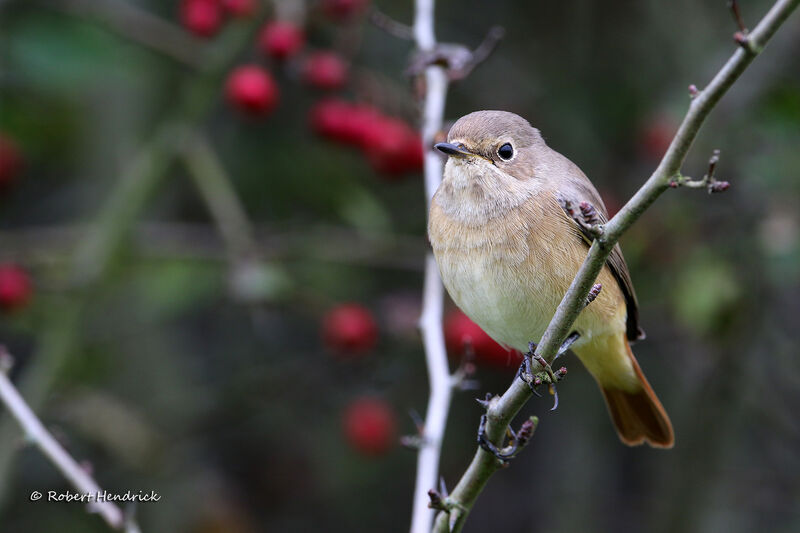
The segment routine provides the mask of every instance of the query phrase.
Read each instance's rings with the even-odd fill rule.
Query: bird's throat
[[[436,201],[447,216],[461,223],[471,225],[480,225],[494,218],[502,216],[525,202],[536,192],[531,182],[524,182],[507,175],[489,163],[479,160],[455,160],[451,158],[445,166],[443,182],[436,194]]]

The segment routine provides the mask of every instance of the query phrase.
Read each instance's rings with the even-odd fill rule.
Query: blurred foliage
[[[299,84],[297,64],[276,65],[258,55],[252,37],[273,7],[265,2],[253,19],[232,20],[210,41],[191,39],[177,25],[177,2],[123,1],[171,23],[202,68],[182,63],[130,36],[138,30],[132,19],[124,30],[85,7],[92,2],[0,0],[0,131],[18,143],[26,164],[14,187],[0,193],[0,260],[20,263],[31,272],[36,289],[29,307],[0,317],[0,340],[18,358],[12,375],[28,398],[41,395],[37,411],[79,460],[90,459],[99,483],[109,491],[156,490],[163,499],[136,509],[144,531],[403,531],[409,521],[416,454],[396,447],[382,457],[363,457],[347,445],[341,416],[351,401],[368,394],[392,404],[401,434],[416,431],[407,410],[424,411],[428,392],[422,348],[414,330],[426,247],[424,194],[420,175],[390,182],[373,172],[362,155],[316,138],[308,127],[307,112],[322,94]],[[722,196],[680,189],[666,193],[622,240],[649,337],[634,350],[676,425],[677,447],[669,452],[626,448],[618,443],[595,384],[574,358],[555,414],[546,399],[525,406],[542,419],[530,449],[489,483],[464,531],[561,531],[797,531],[800,527],[800,428],[794,415],[800,404],[797,318],[800,314],[800,68],[800,19],[796,14],[713,112],[683,168],[686,175],[702,175],[713,148],[723,151],[717,174],[734,185]],[[610,206],[618,208],[650,173],[688,105],[687,86],[706,82],[733,50],[734,25],[723,2],[551,2],[439,0],[436,26],[440,40],[477,46],[492,23],[505,26],[506,36],[490,59],[450,90],[446,115],[452,120],[475,109],[506,109],[523,115],[590,176]],[[91,241],[91,226],[117,186],[169,120],[208,137],[254,228],[252,257],[232,255],[183,161],[170,155],[143,198],[104,271],[88,286],[76,285],[73,253]],[[305,24],[311,49],[336,47],[352,59],[354,76],[343,97],[365,101],[414,124],[419,108],[403,72],[412,46],[362,21],[337,24],[311,9]],[[28,502],[31,490],[68,490],[67,484],[36,450],[20,447],[20,435],[2,412],[0,443],[0,531],[107,531],[79,505]],[[442,476],[453,484],[472,456],[479,410],[471,396],[504,390],[516,369],[479,368],[480,390],[455,395],[442,461]],[[380,332],[377,349],[358,359],[335,358],[322,341],[319,328],[327,310],[346,301],[360,302],[376,314]],[[223,98],[224,76],[235,64],[265,64],[280,84],[280,103],[273,114],[260,120],[234,112]],[[400,21],[412,20],[412,2],[374,1],[381,10]],[[752,25],[772,2],[740,2],[746,22]]]

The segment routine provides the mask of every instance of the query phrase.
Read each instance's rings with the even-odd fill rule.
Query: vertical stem
[[[423,307],[420,323],[429,378],[430,392],[424,427],[423,441],[419,452],[410,532],[415,533],[430,533],[435,512],[428,508],[428,490],[435,488],[437,483],[441,450],[452,394],[452,381],[447,360],[442,323],[444,292],[437,265],[432,255],[427,254],[423,298]],[[426,198],[428,206],[442,178],[443,167],[442,160],[431,148],[435,136],[442,126],[448,83],[447,75],[442,67],[431,65],[425,69],[425,88],[421,133],[425,153],[424,164]],[[415,4],[415,19],[413,31],[417,48],[421,51],[432,50],[436,44],[434,29],[434,0],[417,0]]]

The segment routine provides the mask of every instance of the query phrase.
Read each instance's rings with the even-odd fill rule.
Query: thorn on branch
[[[413,40],[413,27],[398,21],[384,13],[376,7],[373,7],[369,15],[369,21],[376,27],[397,38],[404,40]]]
[[[738,27],[739,31],[735,32],[733,37],[734,41],[746,51],[751,54],[756,54],[760,51],[749,38],[749,31],[744,23],[736,0],[728,0],[728,6]]]
[[[424,422],[418,412],[413,409],[409,409],[408,413],[416,428],[416,434],[401,436],[400,441],[401,445],[407,448],[415,449],[419,449],[427,445],[428,441],[425,436],[424,429]]]
[[[728,6],[741,33],[745,34],[749,31],[744,24],[739,8],[737,0],[728,0]]]
[[[419,51],[414,54],[405,73],[409,76],[419,76],[429,65],[438,65],[444,68],[450,81],[457,81],[465,78],[481,63],[489,57],[505,34],[505,30],[498,26],[493,26],[479,46],[472,50],[463,45],[451,43],[438,43],[433,50]]]
[[[717,180],[714,175],[719,158],[720,151],[715,149],[709,161],[708,171],[703,178],[696,180],[686,176],[678,175],[673,178],[668,184],[670,188],[686,187],[689,188],[705,188],[709,194],[723,192],[730,188],[730,182]]]
[[[688,85],[688,90],[690,98],[692,99],[696,98],[699,94],[699,91],[696,85],[692,84]]]
[[[428,506],[429,508],[446,512],[450,510],[446,507],[444,498],[442,496],[437,490],[433,489],[428,489],[428,495],[430,499]]]
[[[487,392],[484,399],[482,400],[478,398],[476,398],[477,403],[478,403],[487,410],[489,408],[493,397],[492,393]]]

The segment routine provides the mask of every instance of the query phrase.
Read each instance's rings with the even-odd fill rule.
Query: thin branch
[[[692,179],[687,176],[679,175],[670,180],[669,185],[671,188],[684,187],[698,189],[702,188],[706,189],[709,194],[724,192],[730,187],[730,182],[717,180],[714,175],[720,152],[719,150],[714,150],[713,154],[709,161],[709,165],[707,173],[700,179]]]
[[[188,136],[188,140],[182,148],[183,159],[224,240],[228,247],[234,261],[240,261],[254,258],[257,249],[252,226],[230,179],[213,148],[204,136],[198,133]]]
[[[198,70],[207,68],[207,50],[201,41],[191,36],[183,29],[130,3],[119,0],[58,0],[44,3],[48,6],[71,15],[93,20],[108,29],[130,40]]]
[[[372,267],[421,273],[425,268],[420,260],[426,253],[426,245],[415,235],[383,233],[378,238],[348,227],[321,225],[316,226],[259,224],[254,227],[257,257],[266,261],[283,261],[301,259],[314,261],[364,265]],[[144,257],[158,259],[190,259],[216,262],[229,261],[230,255],[227,243],[220,238],[220,232],[214,225],[206,223],[160,222],[141,222],[132,227],[133,248]],[[0,240],[3,244],[0,254],[0,261],[9,261],[37,267],[60,268],[69,260],[69,254],[85,237],[88,227],[84,224],[19,228],[0,232]],[[61,283],[52,288],[64,287]]]
[[[442,320],[444,301],[444,290],[435,259],[430,252],[427,257],[423,295],[423,305],[420,323],[430,384],[430,392],[424,426],[423,444],[419,451],[410,533],[430,533],[435,511],[428,508],[428,491],[437,485],[441,449],[452,395],[454,379],[450,373],[446,353]],[[442,159],[432,150],[433,139],[442,126],[448,83],[446,70],[439,65],[431,64],[424,69],[425,85],[421,134],[425,152],[424,163],[426,197],[428,206],[442,179],[443,167]],[[434,28],[434,0],[416,0],[413,31],[416,45],[420,52],[429,52],[436,47]]]
[[[414,31],[412,27],[402,23],[389,16],[376,7],[374,5],[369,15],[369,20],[372,24],[390,35],[403,40],[412,40],[414,37]]]
[[[449,43],[437,43],[433,48],[427,49],[419,48],[412,58],[411,62],[406,70],[406,74],[410,76],[418,75],[431,65],[438,65],[444,68],[450,81],[457,81],[465,78],[481,63],[489,57],[505,34],[505,30],[499,26],[492,26],[483,41],[474,51],[461,44]]]
[[[536,354],[551,364],[559,347],[584,305],[591,288],[613,247],[620,237],[669,186],[669,182],[678,172],[703,122],[720,99],[739,77],[798,4],[800,0],[778,0],[748,36],[753,46],[738,48],[705,89],[694,98],[680,127],[657,169],[621,210],[605,225],[603,235],[594,241],[585,260],[556,311],[536,350]],[[449,498],[461,508],[456,521],[442,512],[437,517],[434,530],[438,532],[460,531],[467,515],[492,473],[500,467],[498,459],[479,447],[467,470]],[[509,423],[531,396],[528,385],[516,378],[507,391],[487,408],[486,436],[497,446],[504,436]]]
[[[68,271],[70,279],[80,286],[80,290],[52,298],[47,307],[38,339],[35,356],[19,382],[19,387],[33,409],[38,409],[78,342],[85,308],[90,304],[94,285],[107,273],[128,233],[153,190],[159,185],[174,157],[175,142],[174,133],[190,127],[197,127],[217,100],[217,86],[244,48],[251,45],[259,20],[252,20],[245,25],[231,29],[220,36],[209,58],[208,73],[196,73],[187,79],[178,92],[179,100],[176,111],[157,126],[155,134],[116,182],[89,232],[74,251]],[[16,432],[11,421],[0,419],[0,507],[4,502],[9,490],[8,478],[15,450],[10,444]]]
[[[26,439],[40,450],[80,494],[96,495],[103,492],[98,484],[77,461],[75,461],[47,430],[13,385],[7,375],[14,361],[4,346],[0,345],[0,400],[5,406],[24,432]],[[138,531],[138,526],[131,520],[126,518],[122,510],[110,501],[91,501],[88,506],[89,511],[98,514],[114,530]]]

